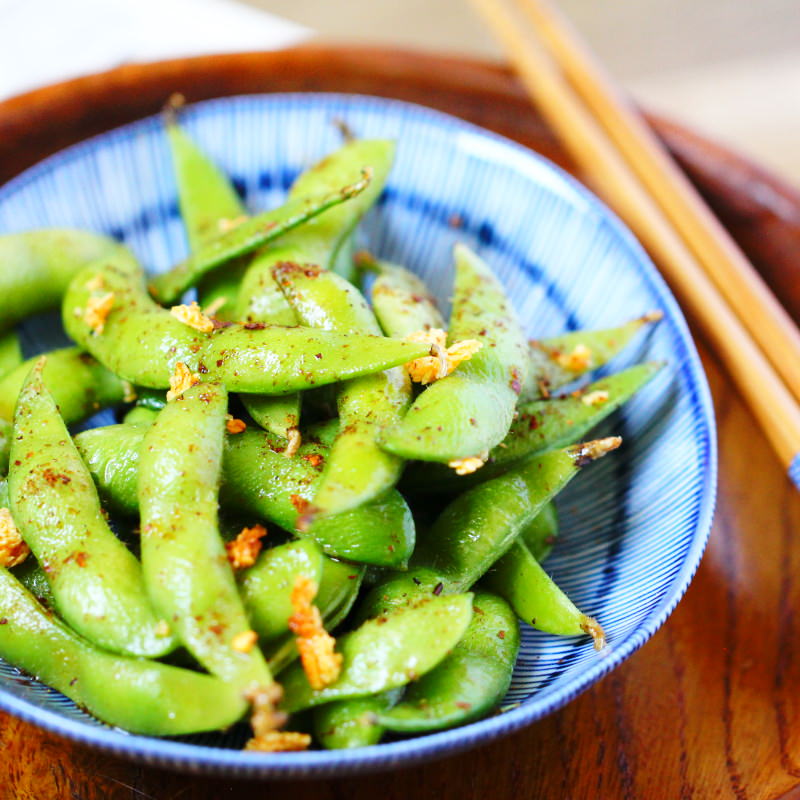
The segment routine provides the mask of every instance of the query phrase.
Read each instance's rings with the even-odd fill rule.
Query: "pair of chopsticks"
[[[566,20],[544,0],[471,0],[507,51],[532,99],[596,191],[624,219],[653,257],[722,363],[752,411],[795,485],[800,487],[800,331],[755,270],[647,126],[589,52]]]

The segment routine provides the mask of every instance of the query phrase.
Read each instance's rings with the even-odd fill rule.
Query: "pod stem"
[[[618,436],[613,436],[600,439],[584,442],[568,448],[568,452],[575,462],[576,466],[581,467],[596,460],[617,449],[622,444],[622,437]]]

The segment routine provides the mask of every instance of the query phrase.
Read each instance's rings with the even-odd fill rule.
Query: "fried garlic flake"
[[[287,445],[282,454],[286,457],[292,457],[296,454],[302,443],[302,437],[299,429],[295,427],[290,427],[287,432]]]
[[[342,655],[335,652],[335,640],[324,628],[319,610],[312,602],[318,588],[315,582],[306,576],[299,574],[292,590],[290,599],[294,612],[288,622],[290,630],[297,636],[297,645],[304,671],[312,688],[319,690],[335,682],[341,673]]]
[[[235,435],[244,432],[246,429],[246,423],[242,420],[228,415],[226,422],[226,429],[229,434]]]
[[[565,369],[574,372],[580,372],[585,370],[591,366],[592,362],[592,352],[586,345],[581,343],[576,345],[570,353],[559,353],[554,356],[554,360]]]
[[[97,274],[92,278],[85,284],[85,288],[90,291],[98,291],[104,289],[105,283],[104,276],[101,274]]]
[[[244,527],[235,539],[225,544],[227,557],[234,570],[240,570],[252,566],[260,553],[262,546],[261,539],[267,535],[267,529],[260,525],[255,525],[251,527]]]
[[[255,737],[259,738],[285,724],[287,717],[286,713],[276,710],[283,697],[282,687],[275,682],[267,686],[255,685],[246,691],[244,697],[252,706],[252,712],[250,721]]]
[[[27,545],[23,540],[15,524],[8,508],[0,508],[0,566],[7,567],[13,567],[23,562],[27,557],[30,551]]]
[[[238,652],[245,653],[249,653],[253,648],[257,642],[258,636],[254,630],[246,630],[235,635],[231,641],[231,647]]]
[[[582,403],[588,406],[592,406],[601,405],[607,402],[609,398],[609,392],[605,390],[597,390],[583,395],[581,399]]]
[[[203,333],[211,333],[214,329],[214,323],[209,317],[205,315],[196,301],[192,301],[189,305],[182,304],[171,307],[170,314],[184,324]]]
[[[235,218],[223,218],[218,221],[218,229],[220,233],[226,233],[234,229],[247,220],[247,216],[241,215]]]
[[[305,750],[310,746],[311,738],[309,734],[286,731],[277,731],[273,730],[250,739],[245,746],[245,750],[249,751],[270,752],[284,752]]]
[[[183,395],[183,393],[193,386],[201,382],[199,375],[192,373],[186,365],[182,362],[177,362],[175,366],[175,370],[169,381],[170,389],[166,395],[167,402],[171,402]]]
[[[485,452],[479,455],[450,460],[447,465],[455,471],[457,475],[467,475],[475,472],[484,465],[488,457],[488,453]]]
[[[96,296],[89,297],[83,317],[83,321],[93,330],[95,334],[101,334],[104,329],[105,320],[113,307],[115,296],[112,291],[101,296],[95,297]]]
[[[450,374],[460,364],[471,357],[482,348],[482,343],[476,340],[462,340],[446,348],[446,331],[436,328],[425,330],[416,331],[405,337],[408,341],[429,343],[434,354],[411,361],[405,365],[411,379],[415,382],[423,384],[429,384]]]

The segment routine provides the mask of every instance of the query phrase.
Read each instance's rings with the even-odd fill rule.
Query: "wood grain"
[[[0,713],[0,800],[209,800],[292,796],[292,800],[368,800],[528,798],[667,798],[800,799],[800,618],[800,550],[794,542],[800,526],[800,502],[750,416],[713,359],[701,349],[716,403],[720,445],[720,490],[717,515],[708,550],[690,590],[664,627],[627,662],[560,712],[513,736],[466,754],[385,775],[288,784],[189,777],[131,764],[73,744]],[[0,105],[0,173],[7,177],[58,146],[154,110],[171,90],[192,86],[196,96],[303,87],[379,93],[424,102],[482,123],[565,161],[505,70],[479,62],[393,52],[314,48],[283,55],[261,54],[175,62],[150,68],[132,68]],[[753,260],[772,264],[772,285],[792,288],[783,298],[800,312],[800,197],[762,171],[669,123],[658,121],[657,128]],[[25,146],[24,119],[39,126]]]

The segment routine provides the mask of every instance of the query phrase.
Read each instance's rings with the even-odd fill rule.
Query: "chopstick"
[[[682,171],[678,168],[656,136],[617,88],[600,63],[595,59],[566,18],[547,0],[517,0],[520,6],[558,62],[562,72],[622,153],[630,166],[716,284],[718,289],[795,396],[800,402],[800,330]]]
[[[800,486],[800,409],[792,395],[689,248],[600,125],[573,92],[561,72],[535,35],[508,6],[505,0],[471,0],[505,47],[534,102],[593,186],[628,224],[650,252],[726,368],[741,395],[748,404],[795,485]],[[800,350],[786,356],[797,361]]]

